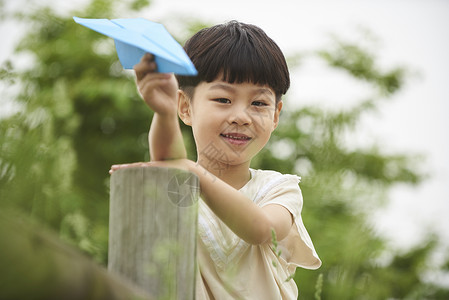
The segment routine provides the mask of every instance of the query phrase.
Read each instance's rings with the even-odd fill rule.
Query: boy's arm
[[[155,113],[153,118],[148,137],[150,152],[150,157],[152,161],[187,158],[187,155],[180,127],[177,114],[173,116],[166,116]]]
[[[154,166],[178,168],[187,170],[197,175],[200,183],[201,197],[214,213],[237,235],[248,243],[256,245],[271,242],[272,238],[272,231],[273,229],[279,242],[287,236],[293,223],[293,217],[287,208],[277,204],[270,204],[263,207],[257,206],[253,201],[237,190],[212,174],[210,173],[199,164],[187,159],[181,159],[179,160],[161,161],[146,163],[137,163],[129,165],[116,165],[112,166],[111,173],[117,169],[135,166]]]
[[[277,204],[270,204],[263,207],[259,207],[251,200],[237,190],[213,175],[206,170],[199,164],[187,159],[179,159],[181,160],[157,161],[146,163],[137,163],[122,165],[112,165],[110,172],[111,174],[115,171],[122,168],[151,166],[184,169],[197,175],[200,183],[201,197],[210,208],[234,233],[247,242],[256,245],[272,242],[272,229],[276,234],[277,241],[280,241],[287,236],[293,224],[293,217],[287,208]]]
[[[177,95],[178,87],[176,79],[173,74],[157,73],[157,66],[151,54],[146,54],[134,68],[136,75],[137,86],[140,93],[145,102],[154,112],[153,120],[150,128],[149,137],[150,156],[152,161],[186,158],[186,152],[181,131],[179,124],[177,112]]]
[[[272,241],[272,231],[274,231],[279,242],[287,236],[293,223],[293,217],[287,208],[277,204],[270,204],[263,207],[258,207],[253,201],[237,190],[223,181],[211,174],[198,164],[188,161],[186,164],[188,170],[196,174],[199,178],[202,198],[210,208],[233,232],[248,243],[256,245],[266,243]]]

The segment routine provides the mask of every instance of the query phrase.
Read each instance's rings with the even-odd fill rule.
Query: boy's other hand
[[[157,167],[174,168],[183,170],[190,171],[195,168],[197,164],[190,160],[186,159],[177,159],[173,160],[158,161],[142,162],[137,162],[133,163],[121,164],[112,165],[109,171],[109,175],[116,171],[120,169],[132,168],[139,167]]]
[[[170,73],[157,73],[157,65],[152,54],[146,53],[142,58],[139,63],[134,66],[134,70],[136,75],[136,81],[139,93],[147,104],[153,111],[162,115],[173,114],[177,114],[177,94],[178,86],[177,81],[174,75]]]
[[[121,164],[112,165],[109,171],[109,174],[111,174],[115,171],[119,170],[120,169],[130,168],[137,167],[149,167],[151,166],[151,162],[137,162],[133,163]]]

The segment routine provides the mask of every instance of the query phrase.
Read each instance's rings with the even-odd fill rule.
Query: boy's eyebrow
[[[209,88],[212,90],[217,89],[221,89],[234,93],[236,92],[236,88],[230,85],[221,83],[216,83]],[[265,94],[274,95],[274,94],[271,90],[267,88],[262,87],[255,90],[254,94]]]
[[[219,83],[217,83],[213,85],[209,88],[212,90],[218,89],[222,89],[227,91],[235,93],[235,88],[232,87],[232,86],[225,84]]]
[[[266,88],[261,88],[257,90],[258,94],[268,94],[274,96],[274,94],[270,89]]]

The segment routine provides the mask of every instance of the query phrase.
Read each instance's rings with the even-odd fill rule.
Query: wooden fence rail
[[[195,298],[196,252],[197,217],[197,203],[199,195],[199,185],[198,178],[191,173],[176,169],[152,167],[134,167],[116,170],[111,176],[109,240],[109,248],[108,269],[125,277],[157,299],[182,299],[191,300]]]
[[[87,299],[98,300],[148,300],[157,299],[128,281],[113,274],[83,254],[77,249],[61,241],[56,233],[49,230],[35,221],[30,220],[28,215],[0,206],[0,299],[15,300],[27,299],[46,300],[83,300]]]

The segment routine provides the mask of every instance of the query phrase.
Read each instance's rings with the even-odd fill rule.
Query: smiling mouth
[[[223,137],[231,139],[240,140],[249,140],[252,138],[247,136],[246,135],[238,134],[219,134]]]
[[[233,133],[230,133],[226,134],[220,134],[220,136],[230,143],[236,145],[243,145],[248,143],[252,138],[243,134]]]

